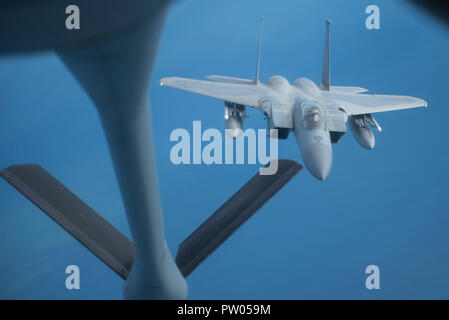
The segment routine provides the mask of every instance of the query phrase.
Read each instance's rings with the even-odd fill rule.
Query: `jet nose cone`
[[[330,173],[332,165],[332,152],[330,148],[326,145],[321,143],[314,143],[307,147],[304,153],[304,161],[307,168],[311,174],[319,180],[324,181]]]

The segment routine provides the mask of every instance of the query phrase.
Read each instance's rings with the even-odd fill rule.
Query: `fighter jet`
[[[408,96],[361,94],[369,90],[360,87],[338,86],[331,86],[330,75],[330,39],[329,32],[331,21],[326,19],[325,24],[326,28],[324,54],[321,85],[316,85],[312,80],[303,77],[296,80],[292,84],[282,76],[276,75],[271,77],[265,84],[260,82],[259,77],[263,18],[261,18],[256,76],[254,80],[215,75],[207,76],[212,81],[198,80],[175,77],[168,77],[160,80],[160,84],[219,99],[224,101],[224,110],[225,126],[235,139],[242,131],[243,120],[246,116],[245,107],[252,107],[261,111],[267,120],[267,129],[277,129],[277,138],[286,140],[292,130],[296,139],[306,167],[313,176],[320,180],[325,180],[331,171],[332,163],[332,144],[337,143],[346,131],[346,122],[349,122],[349,127],[354,137],[361,146],[367,149],[374,149],[375,139],[369,125],[380,132],[382,129],[372,114],[374,113],[419,107],[427,107],[427,102],[418,98]]]

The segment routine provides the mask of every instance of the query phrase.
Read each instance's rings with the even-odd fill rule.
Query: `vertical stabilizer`
[[[259,40],[258,53],[257,58],[257,62],[256,77],[254,81],[257,86],[259,83],[259,77],[260,63],[260,59],[261,47],[262,39],[263,21],[263,16],[261,16],[260,19],[260,27]]]
[[[324,51],[323,63],[322,76],[322,81],[320,87],[320,89],[327,91],[329,91],[330,85],[330,34],[329,36],[330,30],[330,25],[332,22],[328,19],[325,20],[326,26],[325,44]]]

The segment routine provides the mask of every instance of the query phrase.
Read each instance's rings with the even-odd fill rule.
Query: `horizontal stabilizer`
[[[210,75],[205,77],[208,79],[213,80],[218,82],[227,83],[241,84],[245,84],[249,85],[254,84],[254,80],[248,79],[239,78],[224,76],[214,75]]]
[[[98,214],[39,165],[33,164],[15,165],[7,168],[0,172],[1,176],[74,237],[123,278],[126,279],[134,262],[135,252],[133,243]]]
[[[359,87],[341,86],[331,86],[330,88],[330,92],[336,93],[347,94],[353,94],[366,92],[369,90],[364,88]]]
[[[176,259],[176,262],[182,274],[186,277],[205,259],[214,251],[226,240],[245,222],[292,178],[304,167],[295,161],[282,159],[278,161],[278,170],[276,174],[272,175],[263,175],[257,174],[248,182],[199,227],[185,240],[180,244]]]

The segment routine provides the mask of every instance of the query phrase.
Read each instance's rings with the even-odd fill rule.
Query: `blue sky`
[[[192,130],[192,120],[201,120],[204,128],[223,128],[223,107],[221,101],[159,86],[158,79],[168,76],[201,77],[211,74],[253,78],[255,71],[259,16],[265,16],[261,69],[261,81],[279,73],[291,82],[304,76],[320,82],[325,18],[332,19],[332,84],[366,87],[371,93],[412,95],[428,100],[429,108],[377,114],[376,118],[384,130],[376,135],[376,147],[371,151],[361,149],[349,131],[333,149],[333,169],[326,182],[319,182],[305,170],[300,173],[188,278],[189,298],[196,299],[386,299],[449,299],[449,168],[449,145],[446,79],[448,74],[449,33],[446,27],[402,1],[255,1],[220,1],[191,0],[177,2],[170,10],[162,37],[150,87],[157,163],[167,240],[173,255],[179,243],[248,180],[258,169],[258,165],[174,165],[169,161],[171,131],[177,128]],[[39,163],[127,236],[129,231],[102,129],[92,102],[54,53],[0,59],[0,168],[19,163]],[[5,182],[0,180],[0,298],[121,299],[123,280]],[[70,264],[79,265],[81,272],[81,290],[69,292],[65,287],[65,267]],[[365,267],[371,264],[379,265],[381,290],[365,289]],[[367,30],[365,9],[370,3],[380,6],[381,30]],[[297,144],[291,135],[289,140],[279,142],[280,157],[299,160]],[[264,128],[265,122],[259,113],[251,109],[245,127]]]

